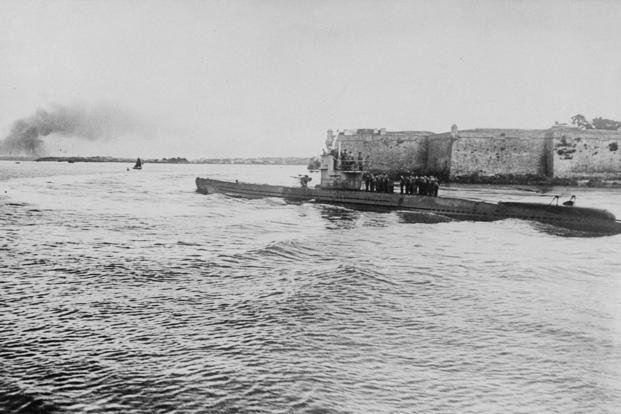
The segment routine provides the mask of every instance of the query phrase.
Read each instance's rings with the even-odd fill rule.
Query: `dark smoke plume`
[[[48,109],[39,109],[32,115],[14,122],[8,135],[0,144],[0,154],[15,155],[44,155],[45,147],[43,137],[54,134],[66,137],[73,137],[79,139],[93,140],[118,138],[143,129],[144,124],[135,116],[114,106],[101,104],[93,105],[74,104],[70,106],[60,105],[53,105]]]

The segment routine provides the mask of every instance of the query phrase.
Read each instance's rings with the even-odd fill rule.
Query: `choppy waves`
[[[614,412],[621,404],[621,283],[617,277],[619,237],[569,238],[542,231],[530,223],[514,220],[480,223],[404,218],[401,213],[358,211],[340,207],[199,195],[193,192],[194,171],[178,172],[179,166],[162,166],[160,171],[131,174],[105,170],[39,180],[30,178],[7,180],[8,196],[1,199],[0,286],[2,292],[0,328],[0,411],[31,412],[324,412]]]

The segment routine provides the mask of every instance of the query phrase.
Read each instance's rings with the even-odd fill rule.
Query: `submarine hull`
[[[292,187],[233,182],[203,178],[196,178],[197,192],[205,194],[221,193],[233,197],[256,198],[275,197],[295,201],[311,201],[321,203],[347,205],[361,208],[410,210],[437,214],[459,220],[490,221],[513,218],[536,221],[579,231],[614,234],[621,233],[621,222],[617,221],[612,213],[601,209],[559,206],[535,203],[507,202],[493,203],[457,198],[397,194],[321,188]]]

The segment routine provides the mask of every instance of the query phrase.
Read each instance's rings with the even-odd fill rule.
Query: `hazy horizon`
[[[253,1],[156,1],[144,2],[108,1],[5,1],[0,3],[0,56],[4,64],[0,72],[0,140],[10,136],[17,120],[30,119],[41,109],[50,112],[52,107],[114,108],[115,116],[97,114],[62,131],[66,134],[87,134],[87,139],[76,139],[52,133],[44,139],[49,155],[91,155],[205,158],[281,156],[304,157],[320,153],[327,129],[386,128],[392,130],[448,131],[454,122],[461,128],[549,128],[555,121],[568,122],[574,113],[621,120],[621,61],[615,47],[621,35],[621,4],[611,1],[447,1],[443,2],[317,1],[313,2]],[[94,130],[84,127],[93,119],[103,119],[113,124]]]

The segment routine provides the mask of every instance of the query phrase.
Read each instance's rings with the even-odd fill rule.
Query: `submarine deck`
[[[206,194],[219,193],[234,197],[257,198],[274,197],[297,201],[312,201],[320,203],[349,205],[357,207],[412,210],[437,214],[460,220],[491,221],[512,218],[532,220],[587,232],[610,233],[621,233],[621,221],[616,220],[613,214],[605,210],[593,208],[560,206],[526,202],[490,202],[440,196],[410,195],[395,193],[381,193],[358,190],[348,190],[319,188],[292,187],[224,181],[205,178],[196,178],[197,192]]]

